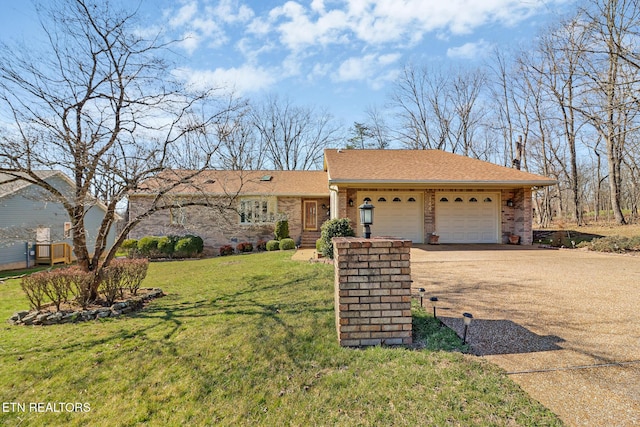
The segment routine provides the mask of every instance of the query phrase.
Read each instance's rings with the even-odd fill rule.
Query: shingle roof
[[[342,150],[327,149],[324,153],[324,168],[328,173],[330,183],[379,183],[438,185],[456,184],[473,185],[503,185],[542,186],[555,184],[555,180],[542,176],[439,150]]]
[[[21,179],[16,179],[16,176],[8,173],[0,173],[0,198],[13,194],[22,189],[32,185],[32,183]],[[47,179],[55,175],[63,175],[62,172],[53,170],[48,170],[44,171],[34,171],[41,179]],[[23,176],[27,176],[26,174],[16,173],[16,175]]]
[[[189,179],[196,171],[186,170],[166,170],[156,177],[146,180],[134,195],[153,194],[178,182],[180,184],[171,190],[171,194],[191,195],[196,194],[217,195],[234,194],[245,195],[303,196],[329,196],[327,175],[326,171],[232,171],[210,170],[203,171]]]

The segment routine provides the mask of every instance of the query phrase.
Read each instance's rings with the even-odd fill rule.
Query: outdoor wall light
[[[512,199],[508,199],[507,202],[506,201],[508,207],[514,207],[514,201]]]
[[[420,305],[422,308],[423,304],[423,299],[426,291],[425,288],[419,288],[418,290],[420,298]]]
[[[436,313],[436,309],[438,301],[439,301],[438,298],[439,297],[433,296],[429,298],[432,304],[433,310],[433,317],[436,318],[437,318]]]
[[[464,326],[463,343],[464,344],[466,344],[466,340],[468,328],[472,321],[473,317],[474,316],[470,313],[464,312],[466,313],[463,313]]]
[[[371,234],[370,227],[373,223],[373,212],[374,206],[365,201],[366,202],[359,206],[360,214],[360,223],[364,226],[364,230],[365,238],[370,238]]]
[[[349,199],[348,202],[349,207],[353,207],[354,206],[354,202],[353,199]]]

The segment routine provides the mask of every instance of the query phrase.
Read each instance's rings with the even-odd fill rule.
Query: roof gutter
[[[416,186],[480,186],[485,187],[489,186],[498,187],[506,187],[504,186],[515,187],[531,186],[533,187],[548,186],[557,184],[557,180],[539,180],[509,181],[461,180],[377,180],[363,179],[359,180],[349,179],[330,179],[328,183],[336,185],[399,185],[407,186],[411,185]]]

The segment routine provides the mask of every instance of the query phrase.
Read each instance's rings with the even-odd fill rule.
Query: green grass
[[[0,412],[0,425],[40,426],[45,425],[93,426],[248,425],[561,425],[556,417],[526,395],[497,368],[472,356],[435,349],[460,347],[459,339],[419,308],[413,321],[424,349],[375,347],[362,350],[342,348],[337,343],[333,302],[333,266],[291,261],[291,253],[272,252],[194,261],[152,263],[144,286],[160,286],[167,295],[150,303],[145,310],[132,316],[84,323],[39,327],[0,326],[0,401],[26,403],[27,412]],[[0,319],[7,319],[15,311],[29,307],[16,279],[0,285]],[[77,402],[90,404],[89,413],[38,413],[27,410],[30,402]]]

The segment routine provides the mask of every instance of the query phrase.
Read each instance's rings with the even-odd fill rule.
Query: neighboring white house
[[[51,195],[38,186],[24,180],[16,180],[14,176],[0,173],[0,270],[16,269],[34,265],[35,261],[34,243],[66,243],[72,246],[71,223],[68,214],[61,204],[53,200]],[[106,210],[104,205],[98,202],[88,209],[85,218],[88,248],[91,253],[96,235]],[[73,191],[74,185],[70,178],[60,171],[38,171],[38,175],[63,193]],[[109,233],[108,244],[113,244],[115,237],[115,226]]]

